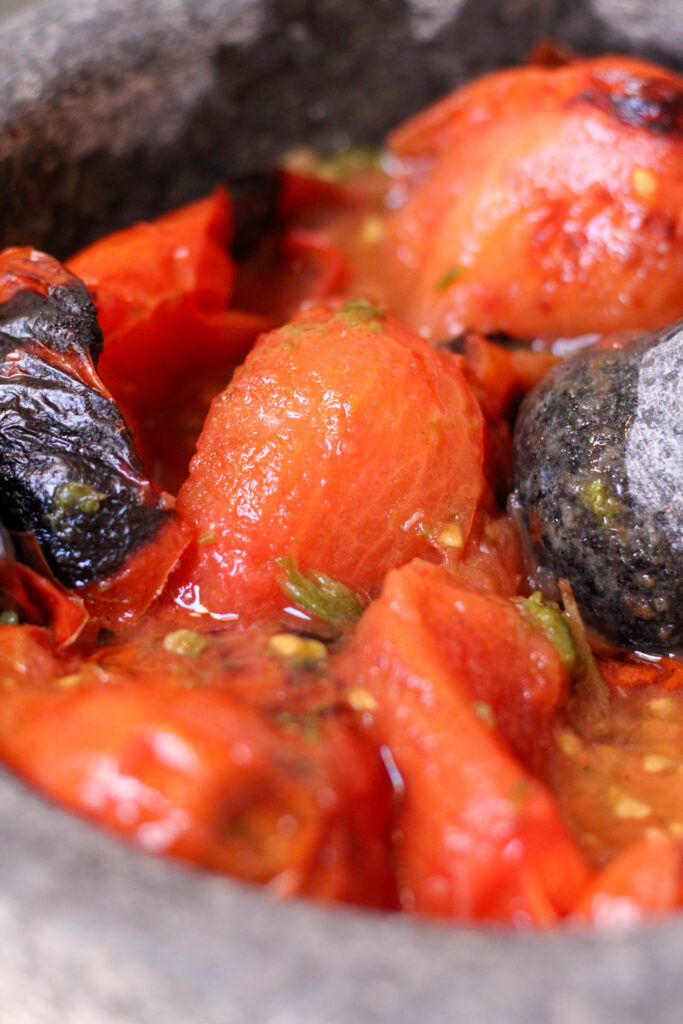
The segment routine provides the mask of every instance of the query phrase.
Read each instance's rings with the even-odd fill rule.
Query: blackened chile
[[[525,400],[516,424],[514,486],[528,536],[540,565],[557,578],[568,577],[586,621],[612,642],[647,653],[680,652],[683,647],[683,324],[682,320],[673,326],[643,337],[620,350],[596,350],[571,359],[551,372]]]
[[[11,250],[0,255],[0,296],[10,294],[0,305],[0,517],[12,531],[34,533],[53,575],[68,587],[100,580],[114,573],[141,544],[153,537],[170,514],[145,476],[135,452],[131,436],[115,404],[97,377],[93,366],[103,343],[94,308],[84,285],[53,259],[31,250]]]

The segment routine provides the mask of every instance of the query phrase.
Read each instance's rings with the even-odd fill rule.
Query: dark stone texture
[[[302,140],[326,150],[351,135],[354,141],[377,141],[391,125],[462,80],[493,67],[522,60],[541,36],[566,40],[590,52],[607,48],[634,49],[679,64],[676,22],[657,38],[656,8],[668,8],[675,0],[640,5],[649,15],[636,23],[633,0],[594,0],[594,4],[555,0],[372,0],[162,0],[52,0],[7,25],[1,46],[3,93],[0,103],[0,243],[31,243],[61,258],[108,230],[198,195],[223,177],[262,169],[273,157]],[[618,28],[623,7],[629,7],[633,40]]]
[[[0,803],[1,864],[0,911],[0,1018],[14,1024],[410,1024],[421,1021],[438,1024],[679,1024],[682,987],[680,976],[681,922],[674,921],[622,936],[576,933],[524,936],[422,925],[408,919],[300,904],[273,904],[248,887],[155,861],[124,847],[22,791],[17,783],[3,781]]]
[[[683,336],[682,324],[647,336],[619,351],[603,351],[581,355],[560,365],[525,399],[515,427],[515,493],[542,572],[549,571],[555,579],[568,578],[584,618],[605,638],[628,649],[660,654],[683,647]]]
[[[412,42],[415,15],[402,0],[301,0],[261,2],[254,0],[136,0],[85,0],[41,5],[40,12],[14,22],[1,49],[4,93],[0,108],[0,187],[6,199],[0,212],[0,241],[4,244],[32,243],[62,257],[105,231],[204,192],[222,177],[258,170],[284,150],[305,141],[326,150],[350,133],[356,141],[377,141],[392,124],[470,74],[499,64],[503,44],[509,61],[522,59],[546,24],[547,0],[514,0],[503,6],[492,0],[469,0],[444,7],[462,8],[437,37]]]
[[[107,230],[201,193],[220,178],[257,170],[292,144],[333,147],[349,135],[357,141],[376,141],[388,127],[466,76],[523,58],[539,36],[550,37],[594,51],[618,46],[681,63],[683,32],[675,0],[354,0],[66,0],[44,4],[4,25],[0,38],[0,243],[34,243],[62,256]],[[572,933],[524,936],[443,928],[342,909],[327,911],[302,904],[281,907],[242,885],[145,858],[41,802],[6,774],[0,776],[0,1021],[15,1024],[356,1024],[626,1024],[678,1024],[683,997],[683,922],[673,920],[619,937]]]
[[[584,2],[574,0],[555,0],[553,16],[553,37],[582,53],[593,55],[607,51],[618,52],[629,52],[679,68],[683,66],[683,24],[679,0],[595,0]]]

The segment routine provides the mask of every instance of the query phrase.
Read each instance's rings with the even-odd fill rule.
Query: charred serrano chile
[[[103,343],[94,308],[84,284],[52,258],[31,249],[13,249],[0,254],[0,515],[12,531],[33,533],[54,576],[66,586],[82,589],[97,583],[100,592],[146,546],[163,538],[164,553],[158,564],[146,557],[144,569],[151,576],[137,596],[147,602],[163,583],[184,542],[166,499],[156,491],[144,474],[122,415],[94,370]]]
[[[662,653],[683,648],[683,320],[671,327],[648,335],[617,351],[595,351],[571,360],[552,371],[526,399],[517,422],[515,437],[515,486],[535,553],[556,577],[568,577],[585,618],[608,639],[645,652]]]

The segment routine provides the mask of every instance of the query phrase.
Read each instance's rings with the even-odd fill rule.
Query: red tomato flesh
[[[344,681],[368,695],[373,734],[387,747],[401,777],[404,793],[399,818],[399,867],[403,906],[418,912],[463,920],[506,921],[517,925],[550,923],[571,907],[589,878],[585,862],[564,826],[550,792],[516,760],[494,723],[526,757],[535,757],[534,744],[545,745],[553,710],[564,700],[566,680],[556,649],[507,602],[460,588],[443,569],[417,561],[388,574],[381,598],[372,604],[358,625],[350,650],[336,667]]]
[[[395,312],[433,338],[448,338],[466,328],[505,332],[526,338],[571,336],[587,333],[662,326],[682,316],[683,302],[677,283],[683,270],[683,250],[680,214],[683,191],[683,145],[680,128],[681,75],[630,57],[605,57],[554,68],[523,67],[494,73],[460,89],[398,128],[388,139],[393,153],[406,160],[406,201],[389,217],[382,259],[393,265],[397,280]]]
[[[388,908],[397,903],[390,845],[392,793],[379,753],[332,690],[310,672],[293,679],[265,652],[262,638],[206,638],[202,651],[174,652],[154,635],[135,644],[97,651],[91,658],[55,658],[39,628],[0,626],[16,642],[0,647],[0,673],[7,686],[0,702],[0,755],[15,770],[59,802],[126,837],[152,853],[166,853],[255,882],[270,882],[276,895],[303,894]],[[257,700],[245,700],[247,679],[259,680]],[[286,699],[288,689],[297,692],[293,702]]]
[[[263,317],[229,308],[236,271],[228,250],[232,232],[231,202],[224,189],[219,188],[209,196],[163,216],[153,222],[138,224],[102,239],[73,257],[67,265],[90,289],[104,337],[104,348],[97,369],[131,426],[143,456],[160,485],[174,492],[182,482],[210,399],[225,385],[234,367],[240,363],[260,332],[271,324]]]
[[[281,587],[283,557],[302,569],[322,572],[365,596],[378,591],[386,571],[415,557],[440,558],[433,537],[446,522],[456,523],[466,542],[483,489],[483,420],[456,358],[441,355],[391,317],[364,302],[308,308],[297,321],[261,338],[227,390],[214,400],[187,480],[178,496],[178,512],[193,526],[197,537],[172,581],[173,592],[182,606],[249,619],[277,617],[289,603]]]

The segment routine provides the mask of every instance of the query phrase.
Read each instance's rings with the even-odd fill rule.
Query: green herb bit
[[[554,602],[545,601],[540,592],[536,592],[525,600],[514,599],[514,602],[535,624],[554,645],[558,651],[565,668],[570,675],[573,671],[577,660],[577,655],[570,627],[558,604]]]
[[[355,174],[366,172],[383,172],[382,154],[379,149],[364,145],[351,145],[338,151],[322,161],[320,166],[323,177],[335,181],[343,181]]]
[[[333,579],[324,573],[316,570],[310,570],[305,575],[288,556],[277,561],[286,574],[280,580],[281,589],[286,596],[304,610],[337,628],[341,628],[348,623],[356,621],[365,609],[363,603],[357,594],[343,584]]]
[[[303,320],[286,324],[279,328],[279,333],[284,334],[293,338],[302,338],[308,335],[313,334],[320,328],[320,324]],[[285,350],[293,350],[298,348],[300,344],[295,341],[287,339],[280,344],[280,349]]]
[[[75,514],[83,514],[90,515],[99,511],[101,501],[105,499],[106,495],[95,490],[87,484],[82,482],[66,482],[59,485],[55,490],[53,496],[53,510],[48,517],[53,523],[57,523],[67,516]]]
[[[321,737],[319,721],[317,716],[312,712],[304,712],[296,714],[285,711],[274,714],[274,719],[279,726],[288,733],[301,734],[308,740],[313,741],[318,741]]]
[[[451,265],[436,283],[433,289],[437,292],[441,292],[445,291],[460,278],[463,272],[463,267],[458,265]]]
[[[374,304],[363,297],[349,300],[343,304],[337,312],[337,316],[343,317],[352,328],[364,328],[374,331],[379,331],[383,330],[386,317],[385,308]]]
[[[598,477],[590,480],[583,485],[579,493],[579,499],[582,505],[604,524],[609,525],[622,509],[621,502],[609,492],[608,485],[604,479]]]
[[[180,629],[167,634],[163,640],[162,645],[166,651],[177,654],[193,657],[199,656],[205,649],[207,645],[207,641],[206,637],[195,631],[187,629]]]
[[[20,621],[18,613],[16,611],[8,609],[0,613],[0,624],[13,625],[17,625]]]
[[[198,542],[200,546],[208,546],[212,545],[216,542],[218,537],[217,533],[213,528],[199,537]]]

